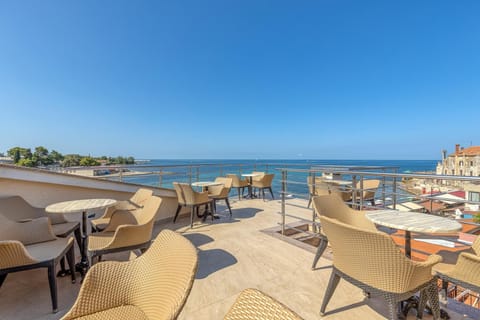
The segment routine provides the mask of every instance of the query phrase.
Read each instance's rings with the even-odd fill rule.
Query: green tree
[[[76,154],[68,154],[70,155],[65,155],[65,156],[62,162],[62,166],[64,167],[68,167],[79,166],[80,164],[80,159],[81,159],[80,155]]]
[[[61,162],[64,158],[64,156],[60,153],[54,150],[53,150],[49,153],[48,157],[54,162]]]
[[[19,160],[21,159],[20,152],[17,148],[13,153],[13,155],[11,157],[13,158],[13,162],[16,164],[18,164]]]
[[[95,159],[92,157],[89,156],[81,158],[80,162],[80,166],[97,166],[101,164]]]
[[[31,167],[35,167],[36,166],[36,162],[35,162],[31,159],[23,158],[19,160],[18,163],[19,166]]]

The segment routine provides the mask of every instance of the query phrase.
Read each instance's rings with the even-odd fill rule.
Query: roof
[[[458,190],[456,191],[449,192],[449,194],[460,198],[465,199],[465,191]]]
[[[459,150],[459,151],[452,154],[451,155],[451,156],[458,155],[473,156],[480,155],[480,146],[473,146],[462,149]]]

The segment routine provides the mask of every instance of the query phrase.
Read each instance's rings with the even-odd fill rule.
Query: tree
[[[17,164],[20,166],[30,167],[34,167],[36,166],[36,162],[33,160],[31,159],[23,158],[19,160]]]
[[[80,162],[80,166],[96,166],[100,165],[100,163],[92,157],[88,156],[89,157],[85,157],[81,158]]]
[[[77,154],[68,154],[70,155],[65,155],[64,159],[62,162],[62,166],[65,167],[79,166],[81,157]]]
[[[17,148],[13,153],[13,155],[11,156],[13,159],[14,164],[17,164],[19,161],[21,157],[20,154],[20,152]]]
[[[49,154],[49,158],[54,162],[61,162],[64,158],[64,156],[60,153],[54,150],[52,150]]]

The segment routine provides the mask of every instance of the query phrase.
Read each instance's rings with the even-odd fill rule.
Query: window
[[[474,162],[472,161],[470,161],[470,166],[473,166],[474,164]]]
[[[473,176],[473,171],[470,171],[470,176]]]
[[[464,175],[463,174],[463,170],[460,170],[460,176]]]
[[[470,192],[472,191],[468,192],[468,197],[470,202],[471,201],[480,202],[480,193],[478,192]]]
[[[453,169],[451,174],[454,175],[455,175],[455,170]]]
[[[460,167],[464,166],[463,165],[463,161],[460,161],[459,164]]]

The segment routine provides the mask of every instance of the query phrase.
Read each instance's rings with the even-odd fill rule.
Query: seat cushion
[[[98,218],[100,219],[91,220],[91,223],[94,228],[98,230],[102,230],[106,228],[111,219],[112,218]]]
[[[124,320],[144,320],[142,319],[148,320],[147,316],[144,314],[142,310],[135,306],[129,305],[125,305],[105,310],[99,312],[76,318],[76,319],[81,320],[103,320],[107,319]]]
[[[39,243],[29,245],[25,246],[27,251],[32,257],[38,261],[45,261],[55,259],[61,256],[62,254],[69,245],[73,243],[73,237],[66,238],[57,238],[56,240]]]
[[[55,235],[59,237],[65,237],[72,233],[74,230],[80,227],[80,223],[78,222],[65,222],[67,223],[53,224],[52,223],[52,228]]]

